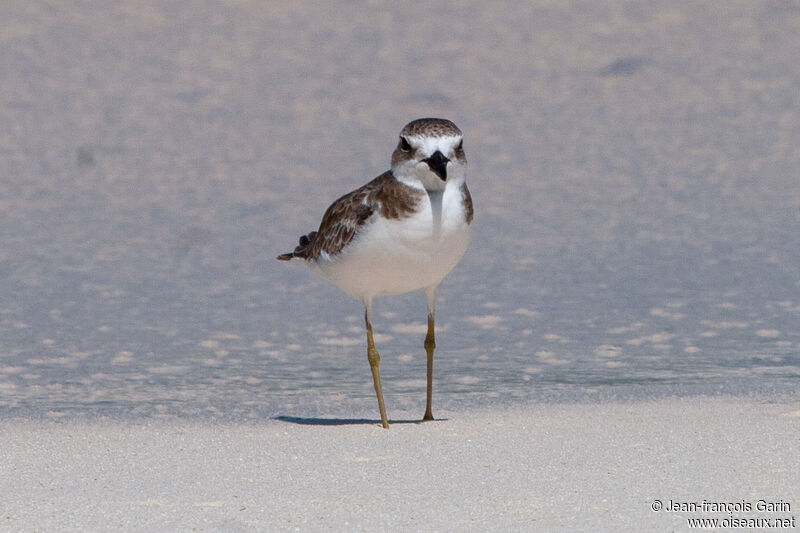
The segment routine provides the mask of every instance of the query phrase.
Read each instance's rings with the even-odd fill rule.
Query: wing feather
[[[324,214],[318,230],[302,236],[294,251],[279,255],[276,259],[283,260],[299,258],[311,261],[317,259],[323,253],[333,257],[346,247],[364,226],[367,221],[377,213],[387,218],[394,219],[404,218],[413,213],[423,192],[412,188],[400,182],[392,175],[391,171],[387,171],[365,185],[341,197],[331,204]]]

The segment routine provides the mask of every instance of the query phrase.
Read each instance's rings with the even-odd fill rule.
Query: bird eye
[[[411,150],[411,146],[405,138],[401,136],[400,138],[400,142],[399,147],[402,152],[408,152]]]
[[[457,152],[459,152],[463,151],[463,140],[461,140],[458,145],[456,149]]]

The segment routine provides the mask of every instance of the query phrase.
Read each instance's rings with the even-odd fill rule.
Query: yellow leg
[[[389,425],[386,413],[380,378],[379,369],[380,357],[378,352],[374,345],[373,333],[368,310],[365,313],[365,319],[367,335],[367,342],[368,358],[373,378],[374,386],[378,402],[381,419],[381,423],[383,427],[388,429]]]
[[[433,372],[433,359],[435,347],[434,322],[434,313],[428,313],[428,323],[427,334],[424,342],[424,346],[427,354],[427,383],[426,408],[423,421],[427,421],[434,420],[432,413],[432,406]]]

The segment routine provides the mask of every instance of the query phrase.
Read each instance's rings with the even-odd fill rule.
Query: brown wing
[[[396,180],[389,170],[365,185],[339,198],[325,212],[318,230],[301,237],[298,245],[294,251],[277,256],[278,260],[289,260],[295,257],[315,261],[322,251],[331,256],[340,252],[355,236],[367,220],[376,212],[387,218],[394,219],[404,218],[413,212],[423,192],[412,188]]]
[[[467,224],[471,224],[473,217],[473,204],[470,192],[465,181],[461,186],[461,191],[462,197],[464,204],[466,220]]]

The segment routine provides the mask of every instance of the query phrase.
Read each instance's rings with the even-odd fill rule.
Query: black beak
[[[444,181],[446,180],[447,176],[447,172],[446,168],[449,161],[449,159],[443,155],[438,149],[432,156],[424,160],[428,165],[430,169]]]

